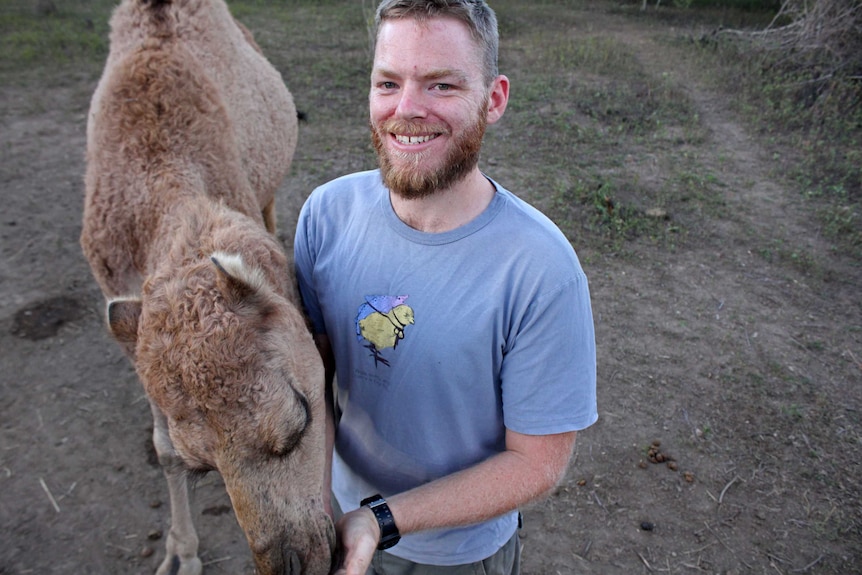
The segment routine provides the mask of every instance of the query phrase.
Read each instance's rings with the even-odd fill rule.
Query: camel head
[[[177,459],[190,474],[216,470],[222,475],[239,524],[246,534],[259,575],[326,575],[329,571],[335,531],[323,505],[325,441],[324,432],[324,378],[322,362],[298,307],[267,282],[266,274],[245,265],[240,256],[218,253],[148,277],[140,298],[113,300],[109,305],[109,325],[114,336],[133,353],[136,369],[150,399],[165,417],[173,453],[159,453],[160,459]]]

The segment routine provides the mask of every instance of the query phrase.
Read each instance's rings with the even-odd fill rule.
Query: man
[[[360,575],[491,573],[505,575],[519,573],[518,508],[550,491],[565,473],[578,432],[596,421],[594,330],[586,278],[567,239],[547,218],[479,171],[478,159],[485,128],[503,116],[509,96],[509,80],[497,71],[497,22],[484,0],[383,0],[377,11],[377,36],[370,90],[370,125],[381,169],[342,177],[313,191],[300,215],[295,245],[298,282],[328,373],[337,373],[331,431],[334,447],[331,475],[338,534],[345,558],[339,574]]]

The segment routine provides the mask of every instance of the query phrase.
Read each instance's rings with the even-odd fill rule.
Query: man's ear
[[[494,80],[490,89],[489,96],[487,118],[487,123],[492,124],[498,121],[503,115],[507,106],[509,95],[509,79],[504,75],[499,75]]]
[[[108,326],[112,335],[121,343],[126,345],[131,349],[136,345],[138,328],[141,314],[142,305],[140,298],[119,298],[109,301],[107,308],[107,318]]]

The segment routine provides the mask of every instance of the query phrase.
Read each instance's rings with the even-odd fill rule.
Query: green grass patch
[[[857,78],[822,74],[822,64],[813,55],[794,60],[786,52],[768,49],[736,34],[712,36],[709,41],[691,43],[690,55],[701,62],[700,68],[708,71],[703,80],[714,82],[717,88],[733,84],[738,96],[732,101],[746,121],[767,145],[771,143],[796,152],[778,159],[782,175],[797,183],[822,219],[824,233],[841,249],[862,257],[862,110],[862,85]]]
[[[233,15],[251,30],[267,58],[281,73],[294,96],[298,109],[314,119],[344,120],[343,113],[345,108],[356,108],[356,122],[364,122],[367,117],[367,98],[371,57],[367,34],[356,32],[367,28],[366,16],[359,2],[329,2],[303,1],[281,2],[261,0],[243,0],[229,3]],[[345,30],[353,31],[345,35]]]
[[[4,0],[4,8],[0,12],[0,51],[4,55],[0,60],[0,74],[11,74],[37,67],[60,68],[70,65],[86,65],[101,61],[108,53],[108,20],[114,3],[106,0],[72,0],[54,3],[55,8],[37,8],[38,2],[26,2],[22,0]]]
[[[578,246],[595,243],[597,249],[619,253],[631,251],[639,241],[674,249],[688,237],[685,222],[693,222],[715,195],[709,192],[721,184],[707,176],[688,175],[702,173],[695,159],[684,154],[683,147],[702,143],[705,132],[691,100],[669,74],[654,75],[645,70],[634,47],[609,36],[568,29],[556,22],[550,26],[563,28],[564,32],[552,34],[519,20],[516,36],[502,48],[501,60],[514,63],[513,69],[503,69],[513,82],[505,124],[507,131],[525,142],[518,156],[503,160],[514,165],[544,165],[540,181],[530,183],[532,188],[546,191],[536,200]],[[648,182],[641,172],[658,170],[658,163],[671,169]],[[676,156],[673,162],[663,161],[668,154]],[[538,12],[546,5],[531,8]]]

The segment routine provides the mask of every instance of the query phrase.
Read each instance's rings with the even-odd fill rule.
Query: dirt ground
[[[697,238],[672,251],[643,245],[627,257],[609,257],[598,245],[576,246],[590,280],[598,341],[600,421],[581,435],[569,475],[551,497],[524,510],[524,572],[529,575],[631,573],[716,574],[862,573],[862,273],[859,262],[833,248],[800,191],[776,174],[776,158],[793,152],[764,146],[731,111],[732,86],[722,94],[702,83],[657,35],[675,33],[637,15],[598,11],[583,17],[612,38],[635,47],[646,71],[674,76],[695,105],[709,135],[696,151],[718,181],[728,217],[696,221]],[[166,487],[150,446],[150,413],[135,373],[102,327],[103,302],[79,249],[86,108],[98,75],[83,72],[47,90],[26,82],[0,85],[0,451],[0,575],[152,573],[161,560],[169,522]],[[218,476],[212,473],[196,485],[194,501],[206,574],[253,573],[250,555]],[[284,185],[279,211],[283,235],[290,237],[297,208],[321,175],[310,166],[332,149],[315,140],[313,115],[300,129],[309,144],[298,153],[293,174]],[[504,141],[517,147],[517,134],[508,137],[505,121],[489,144],[487,171],[505,185],[517,180],[517,167],[495,159]],[[630,161],[643,186],[660,183],[666,155],[633,149]],[[328,166],[333,175],[366,167],[335,152]],[[365,138],[364,125],[348,128],[348,137]]]

